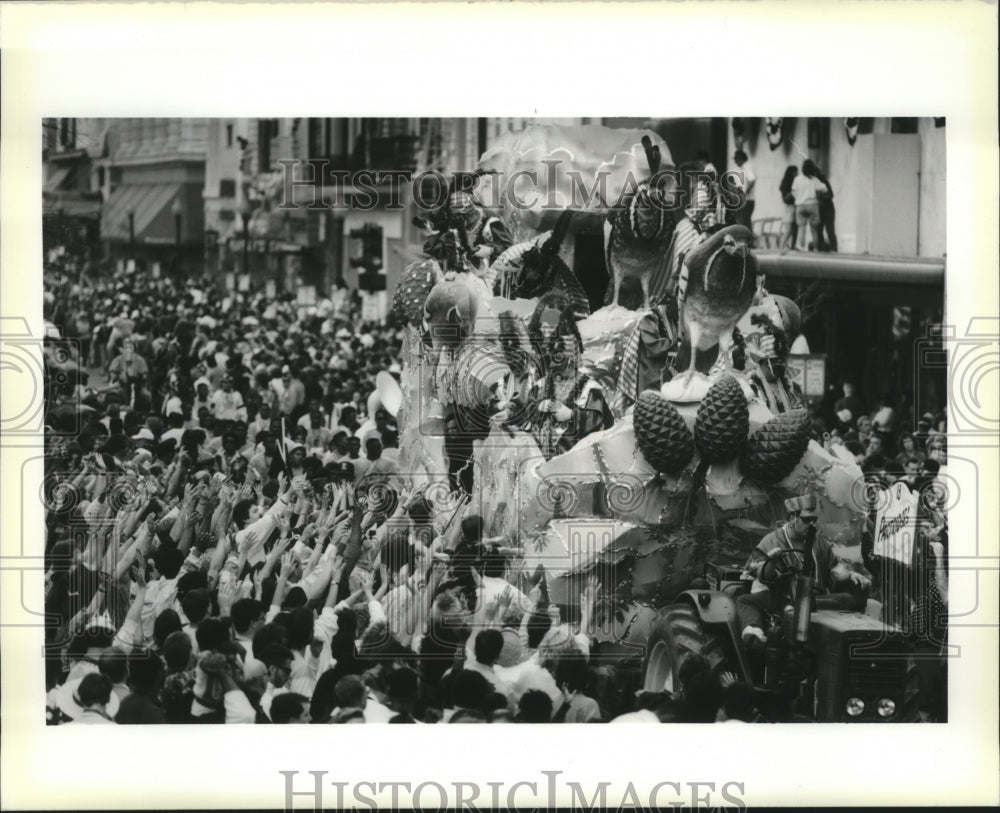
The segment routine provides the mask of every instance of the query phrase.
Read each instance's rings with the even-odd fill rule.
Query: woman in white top
[[[813,161],[808,159],[803,162],[801,173],[793,179],[791,192],[795,200],[796,214],[796,222],[798,230],[798,250],[813,250],[819,245],[820,239],[819,231],[820,221],[817,191],[828,189],[817,177],[817,169]]]

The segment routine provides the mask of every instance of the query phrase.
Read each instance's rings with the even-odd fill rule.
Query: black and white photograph
[[[947,722],[948,479],[945,370],[914,370],[917,353],[931,353],[945,302],[945,118],[760,118],[543,120],[497,118],[45,119],[43,213],[46,356],[46,684],[49,723],[330,723]]]
[[[29,252],[4,251],[3,283],[26,291],[3,315],[4,445],[4,554],[4,670],[22,670],[15,716],[33,727],[24,753],[96,742],[147,766],[171,788],[205,742],[207,764],[234,748],[253,749],[272,790],[263,807],[427,807],[734,807],[795,799],[755,792],[753,769],[730,760],[769,743],[768,763],[806,760],[805,742],[862,766],[909,739],[930,760],[976,709],[970,659],[988,656],[968,635],[996,631],[995,451],[998,319],[976,284],[996,285],[994,221],[966,217],[984,195],[996,209],[995,173],[955,195],[957,146],[970,143],[963,105],[940,95],[908,106],[872,87],[856,101],[783,92],[770,57],[701,85],[700,103],[667,116],[669,82],[691,87],[696,70],[653,76],[640,49],[584,101],[509,113],[514,105],[489,91],[516,48],[489,68],[471,53],[394,70],[395,93],[353,87],[353,104],[337,98],[337,84],[389,69],[354,62],[308,78],[316,98],[303,99],[281,52],[308,49],[274,38],[267,60],[219,62],[218,105],[152,102],[170,72],[163,63],[142,99],[140,70],[112,107],[100,91],[21,121],[13,155],[31,157],[30,212],[4,204],[4,241],[25,222],[38,231]],[[468,770],[428,760],[435,749],[485,754],[496,736],[496,759]],[[451,71],[480,73],[478,99],[455,88],[454,115],[439,115]],[[446,734],[454,723],[532,725],[511,733]],[[573,773],[606,740],[608,776]],[[139,776],[104,808],[143,804]],[[509,87],[527,94],[535,68],[518,63]],[[613,99],[614,81],[659,88]],[[652,758],[679,752],[697,741],[675,770]],[[874,805],[834,784],[829,798]],[[561,81],[578,86],[592,69],[580,66]],[[771,81],[746,103],[738,87]],[[992,250],[970,268],[971,244]],[[562,731],[565,723],[625,726]],[[224,788],[205,804],[232,806]],[[366,725],[349,733],[315,726]]]

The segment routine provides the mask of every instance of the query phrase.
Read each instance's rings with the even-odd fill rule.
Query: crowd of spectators
[[[595,690],[593,619],[595,585],[583,586],[577,616],[565,620],[548,598],[544,580],[512,572],[518,540],[490,538],[475,514],[455,523],[422,490],[404,488],[391,499],[376,499],[366,486],[396,469],[399,435],[394,417],[371,398],[379,371],[399,376],[403,330],[392,322],[364,323],[358,297],[341,290],[311,306],[257,291],[223,291],[205,280],[175,281],[123,270],[96,272],[64,256],[45,269],[46,362],[46,665],[48,722],[58,723],[300,723],[563,722],[755,719],[745,686],[705,668],[689,690],[615,702]]]

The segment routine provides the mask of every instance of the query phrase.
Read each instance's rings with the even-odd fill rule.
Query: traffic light
[[[911,309],[907,306],[901,306],[893,308],[893,335],[896,340],[900,340],[906,337],[911,332]]]

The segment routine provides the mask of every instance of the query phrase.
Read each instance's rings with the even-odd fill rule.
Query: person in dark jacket
[[[114,721],[120,724],[166,724],[166,718],[159,699],[159,694],[164,678],[163,662],[153,651],[143,649],[131,654],[128,664],[128,682],[131,692],[121,703]]]

